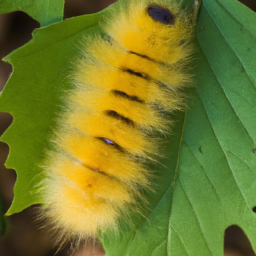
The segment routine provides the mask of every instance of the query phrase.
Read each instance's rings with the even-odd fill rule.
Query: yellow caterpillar
[[[55,150],[50,151],[44,164],[45,178],[42,184],[44,197],[44,204],[42,216],[49,220],[53,227],[69,238],[77,237],[83,239],[103,232],[107,229],[118,229],[118,219],[131,208],[138,209],[136,203],[138,199],[144,201],[141,191],[152,187],[150,180],[151,170],[146,167],[148,162],[153,161],[155,156],[159,154],[159,141],[153,136],[156,132],[165,133],[168,129],[170,122],[165,114],[184,108],[184,96],[182,91],[189,80],[189,76],[184,70],[191,54],[192,20],[190,16],[177,5],[163,0],[132,0],[123,4],[118,10],[114,10],[111,18],[101,26],[107,36],[95,35],[84,39],[83,50],[73,73],[74,81],[74,87],[67,97],[68,108],[60,118],[59,127],[53,140]]]

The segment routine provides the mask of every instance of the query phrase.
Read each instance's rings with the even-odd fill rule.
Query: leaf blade
[[[41,25],[43,28],[43,26],[47,26],[51,24],[56,23],[63,20],[64,0],[54,0],[56,1],[46,0],[37,1],[31,0],[24,1],[14,0],[11,1],[7,0],[1,0],[0,3],[0,13],[6,13],[16,11],[23,11],[25,12],[34,19],[38,21]]]
[[[247,57],[245,51],[248,40],[244,38],[236,42],[243,32],[234,25],[238,18],[245,19],[242,15],[252,15],[250,11],[237,2],[223,1],[211,1],[205,0],[198,26],[197,36],[202,51],[199,55],[195,72],[197,77],[197,87],[193,94],[193,103],[189,111],[183,141],[178,182],[174,192],[173,205],[171,217],[171,225],[178,225],[186,222],[189,215],[194,213],[199,222],[192,225],[190,229],[186,229],[185,224],[175,229],[186,243],[188,255],[223,255],[223,237],[225,229],[231,225],[236,224],[243,228],[251,241],[252,245],[255,251],[255,230],[256,219],[252,209],[255,204],[256,180],[255,171],[256,163],[255,156],[252,150],[255,146],[255,108],[252,103],[256,98],[253,74],[255,74],[255,68],[251,65],[254,55]],[[186,211],[182,206],[177,210],[179,203],[184,197],[184,193],[188,194],[187,198],[191,203],[191,207],[186,209],[187,217],[178,214],[181,210]],[[202,237],[192,241],[206,245],[199,248],[189,243],[191,238],[201,232]],[[171,247],[169,255],[178,255],[175,247]],[[199,166],[191,171],[189,166],[183,165],[189,161],[191,166]],[[224,16],[223,12],[227,11],[226,6],[230,7],[230,12]],[[231,14],[236,9],[236,18]],[[183,244],[173,245],[181,248]],[[197,189],[197,196],[193,193]],[[239,15],[237,10],[242,10]],[[211,205],[207,204],[210,199]],[[169,243],[173,244],[171,238]],[[216,199],[212,200],[215,194]]]
[[[77,40],[76,35],[81,36],[85,28],[92,28],[97,25],[100,15],[96,15],[82,16],[77,18],[78,22],[71,20],[45,28],[35,30],[34,34],[34,39],[24,46],[13,52],[5,59],[14,66],[14,71],[0,97],[0,110],[3,112],[10,112],[14,117],[14,121],[1,138],[2,141],[7,143],[10,147],[10,152],[6,164],[7,168],[14,168],[17,172],[17,181],[14,188],[15,196],[12,205],[6,214],[8,215],[19,212],[33,204],[41,203],[37,190],[42,178],[40,167],[40,163],[45,153],[45,149],[49,147],[45,139],[49,137],[56,124],[56,114],[61,110],[61,94],[66,91],[70,84],[66,76],[70,61],[74,58],[78,52],[75,46]],[[37,113],[43,113],[39,119]],[[33,151],[33,158],[30,157]],[[31,141],[31,136],[35,138]],[[23,123],[26,118],[26,124]],[[16,104],[12,104],[15,100]]]

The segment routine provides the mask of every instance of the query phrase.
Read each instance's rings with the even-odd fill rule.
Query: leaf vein
[[[210,126],[217,141],[224,155],[230,170],[236,184],[246,204],[248,208],[249,209],[251,210],[246,199],[245,198],[244,194],[243,194],[239,185],[235,177],[227,157],[226,152],[223,148],[213,128],[212,124],[208,115],[207,109],[204,104],[201,98],[200,99],[200,94],[198,93],[199,98],[203,106],[206,113],[207,117],[208,120],[211,125]],[[208,61],[207,59],[208,64],[210,65]],[[214,75],[216,74],[213,71]]]
[[[235,50],[229,42],[222,32],[221,28],[220,27],[217,23],[216,21],[211,14],[211,13],[207,7],[207,5],[206,3],[205,8],[214,23],[218,29],[224,40],[227,44],[236,57],[239,59],[241,65],[244,69],[246,72],[246,74],[249,79],[256,89],[256,84],[255,82],[252,78],[248,73],[247,69],[236,52]],[[217,0],[220,5],[223,6],[223,7],[237,22],[243,26],[243,24],[233,16],[230,13],[225,7],[224,5]],[[256,37],[252,34],[252,35],[254,38]],[[251,34],[250,30],[249,33]]]
[[[184,248],[187,255],[189,256],[189,253],[184,241],[183,240],[180,234],[179,233],[174,227],[171,222],[170,220],[169,224],[174,231],[178,236],[178,237],[182,244]],[[168,249],[167,252],[168,254]],[[168,240],[170,240],[169,238]]]
[[[217,191],[216,187],[215,186],[210,178],[207,173],[205,169],[202,164],[196,156],[193,150],[189,147],[188,143],[184,141],[184,142],[187,146],[191,152],[195,159],[198,163],[202,169],[205,174],[206,177],[208,181],[211,184],[211,188],[212,186],[214,192],[219,200],[221,204],[223,209],[224,209],[223,203],[221,199],[221,197]]]
[[[179,177],[178,178],[181,188],[185,195],[188,201],[189,202],[194,213],[196,218],[199,225],[199,230],[200,230],[203,237],[204,237],[204,241],[207,247],[207,248],[211,254],[211,255],[215,255],[214,254],[211,249],[205,236],[203,230],[202,225],[196,212],[190,199],[187,194],[187,193],[183,187],[181,181]]]

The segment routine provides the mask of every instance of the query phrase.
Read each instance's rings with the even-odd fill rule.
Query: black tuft
[[[127,125],[134,126],[135,126],[134,120],[133,122],[132,120],[121,115],[115,111],[113,110],[106,110],[105,113],[107,116],[117,119],[115,120],[119,120],[127,124]]]
[[[138,97],[137,96],[133,96],[132,94],[132,96],[125,93],[126,92],[115,90],[110,91],[116,96],[117,96],[127,99],[131,101],[139,102],[140,103],[144,103],[144,101]]]
[[[165,24],[170,25],[168,24],[173,24],[174,18],[172,14],[169,9],[168,9],[156,4],[155,4],[148,6],[148,13],[150,17],[154,20],[162,23]]]
[[[143,73],[138,72],[128,68],[121,68],[122,71],[129,73],[138,77],[145,78],[143,79],[148,79],[148,75]]]

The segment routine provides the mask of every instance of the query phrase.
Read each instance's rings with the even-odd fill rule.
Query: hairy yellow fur
[[[132,207],[139,208],[136,204],[139,197],[143,202],[142,189],[152,189],[149,179],[152,175],[146,164],[154,159],[159,153],[159,142],[154,136],[155,132],[166,132],[170,124],[166,113],[182,109],[184,105],[182,90],[189,79],[189,75],[183,70],[191,53],[190,41],[192,33],[192,23],[191,18],[175,4],[168,4],[163,0],[131,0],[113,12],[113,18],[108,19],[102,26],[108,37],[97,35],[85,38],[84,49],[76,66],[74,74],[74,87],[67,98],[68,108],[60,118],[59,127],[53,140],[55,150],[50,151],[44,165],[46,179],[42,183],[44,194],[44,209],[42,214],[51,222],[55,229],[59,230],[69,238],[78,237],[82,239],[93,236],[108,229],[117,229],[119,218]],[[170,10],[175,20],[170,24],[164,24],[152,18],[148,13],[148,7],[154,3]]]

